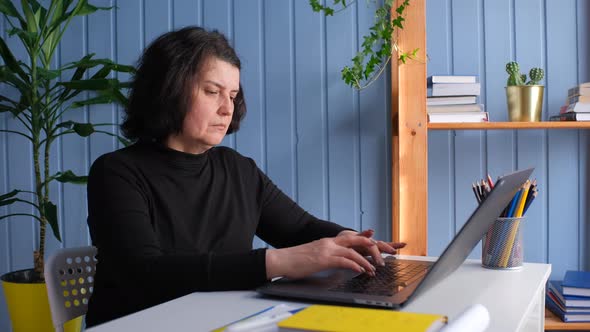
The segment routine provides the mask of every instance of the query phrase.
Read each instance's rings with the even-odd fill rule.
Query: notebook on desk
[[[478,205],[467,221],[435,262],[403,259],[392,256],[386,257],[386,267],[377,267],[376,276],[370,277],[347,270],[331,270],[316,274],[310,277],[296,280],[291,280],[284,278],[268,283],[257,289],[259,293],[266,295],[312,300],[335,303],[345,303],[370,306],[392,308],[398,308],[406,304],[412,299],[426,291],[441,281],[458,268],[465,260],[515,194],[533,172],[533,167],[500,177],[487,197],[485,201]]]

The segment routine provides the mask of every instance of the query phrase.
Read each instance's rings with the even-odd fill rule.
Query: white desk
[[[551,266],[547,264],[525,263],[523,269],[512,271],[489,270],[481,267],[479,260],[468,260],[460,268],[439,284],[416,299],[402,310],[407,311],[445,314],[451,320],[469,305],[480,302],[489,310],[491,321],[487,332],[534,331],[543,331],[544,319],[544,300],[545,284],[551,272]],[[308,303],[261,297],[255,291],[233,291],[229,292],[197,292],[116,320],[86,330],[90,332],[140,331],[209,331],[278,303]],[[433,259],[424,257],[411,257],[415,259]]]

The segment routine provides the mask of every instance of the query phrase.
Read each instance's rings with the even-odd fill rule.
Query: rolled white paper
[[[475,304],[468,307],[460,314],[452,320],[449,320],[448,324],[439,331],[443,332],[482,332],[486,330],[489,325],[490,317],[488,310],[481,304]]]

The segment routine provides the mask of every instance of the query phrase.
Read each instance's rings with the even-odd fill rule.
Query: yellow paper
[[[446,323],[447,320],[445,315],[402,312],[383,309],[374,309],[351,307],[319,305],[313,305],[278,323],[281,331],[322,331],[345,332],[371,331],[375,332],[386,331],[394,331],[415,332],[436,331]]]

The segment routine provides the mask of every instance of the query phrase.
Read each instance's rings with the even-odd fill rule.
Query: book
[[[483,112],[466,112],[430,113],[427,115],[430,123],[445,123],[468,122],[472,123],[475,122],[487,122],[489,119],[488,112]]]
[[[379,332],[384,331],[427,332],[432,332],[439,331],[447,322],[447,317],[444,315],[395,311],[384,309],[375,309],[326,305],[311,305],[277,324],[280,332],[313,331],[330,331],[334,332],[363,331]]]
[[[568,97],[579,95],[581,96],[585,96],[590,95],[590,82],[585,82],[573,87],[569,89],[568,90]]]
[[[458,105],[427,105],[427,113],[439,113],[443,112],[447,113],[454,112],[460,113],[461,112],[484,112],[484,104],[460,104]]]
[[[458,75],[434,75],[429,78],[429,82],[432,83],[475,83],[477,78],[474,76],[470,75],[466,76]]]
[[[550,290],[547,290],[546,293],[547,296],[551,297],[552,301],[564,311],[564,312],[574,314],[579,314],[581,313],[590,314],[590,307],[575,307],[571,306],[567,307],[560,301],[558,296],[556,296],[554,292]]]
[[[476,96],[480,95],[480,83],[433,83],[431,96],[455,96],[472,95]]]
[[[562,281],[558,280],[551,280],[547,282],[547,291],[552,293],[556,298],[564,307],[581,308],[590,308],[590,298],[588,297],[576,296],[564,295],[562,289]]]
[[[578,103],[569,104],[567,107],[565,112],[590,112],[590,103],[584,103],[576,102]]]
[[[475,104],[477,100],[477,96],[437,96],[439,97],[432,96],[428,96],[427,99],[427,106],[448,105],[471,104]]]
[[[585,103],[590,103],[590,95],[575,95],[571,96],[568,96],[567,100],[566,101],[566,105],[573,104],[578,102]]]
[[[590,121],[590,112],[567,112],[552,116],[550,118],[551,121]]]
[[[573,313],[564,311],[550,296],[546,295],[546,299],[545,303],[546,307],[562,320],[562,321],[567,322],[590,322],[590,313]]]
[[[562,283],[562,295],[586,296],[590,296],[590,272],[573,270],[567,270]]]

